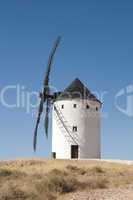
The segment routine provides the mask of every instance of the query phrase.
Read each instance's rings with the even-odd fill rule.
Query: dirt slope
[[[90,160],[83,160],[79,161],[75,160],[36,160],[30,159],[32,160],[24,160],[8,161],[0,162],[0,200],[52,200],[56,199],[63,200],[103,200],[120,200],[124,199],[133,200],[133,166],[131,162],[127,164],[123,163],[115,163],[102,161]]]

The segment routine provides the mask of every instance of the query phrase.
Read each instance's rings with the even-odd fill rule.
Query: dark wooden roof
[[[69,99],[67,98],[71,99],[76,98],[85,99],[89,99],[93,101],[99,101],[97,102],[101,103],[88,89],[89,88],[85,87],[83,83],[77,78],[62,92],[58,94],[60,95],[56,95],[58,96],[57,98],[58,100],[65,99]]]

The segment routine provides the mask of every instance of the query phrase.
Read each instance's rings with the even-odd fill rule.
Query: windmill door
[[[78,157],[79,146],[77,145],[72,145],[71,148],[71,158],[73,159],[77,159]]]

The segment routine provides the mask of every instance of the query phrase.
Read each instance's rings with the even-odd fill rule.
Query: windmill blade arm
[[[55,42],[50,55],[48,61],[47,69],[46,74],[44,81],[44,87],[46,87],[48,85],[49,81],[49,76],[51,69],[51,67],[54,57],[56,51],[58,46],[59,46],[60,41],[61,37],[59,36],[58,36]]]
[[[46,75],[44,79],[44,87],[42,93],[40,93],[40,97],[41,99],[38,112],[38,115],[35,128],[34,134],[33,145],[34,151],[36,151],[37,139],[37,134],[38,128],[40,121],[41,115],[43,111],[43,105],[46,100],[47,102],[46,108],[45,125],[45,129],[46,135],[48,135],[48,131],[49,117],[49,113],[50,99],[53,99],[53,96],[50,95],[49,84],[49,77],[51,69],[52,64],[54,57],[56,51],[59,44],[61,38],[59,37],[58,36],[55,42],[49,57],[48,62],[46,73]]]
[[[45,120],[44,124],[45,122],[45,132],[47,137],[48,137],[48,133],[49,123],[49,119],[50,105],[50,99],[47,99],[46,106]]]
[[[43,101],[44,101],[42,97],[40,103],[39,107],[37,119],[34,133],[33,145],[34,151],[36,151],[37,139],[37,134],[38,128],[40,121],[41,115],[43,111]]]

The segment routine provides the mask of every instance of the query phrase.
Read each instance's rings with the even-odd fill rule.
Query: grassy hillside
[[[78,191],[87,191],[108,188],[116,188],[128,186],[128,185],[133,183],[133,165],[128,165],[115,163],[111,163],[98,161],[80,161],[72,160],[74,161],[58,160],[16,160],[18,161],[4,162],[0,162],[0,200],[47,200],[64,199],[65,196],[71,193]]]

